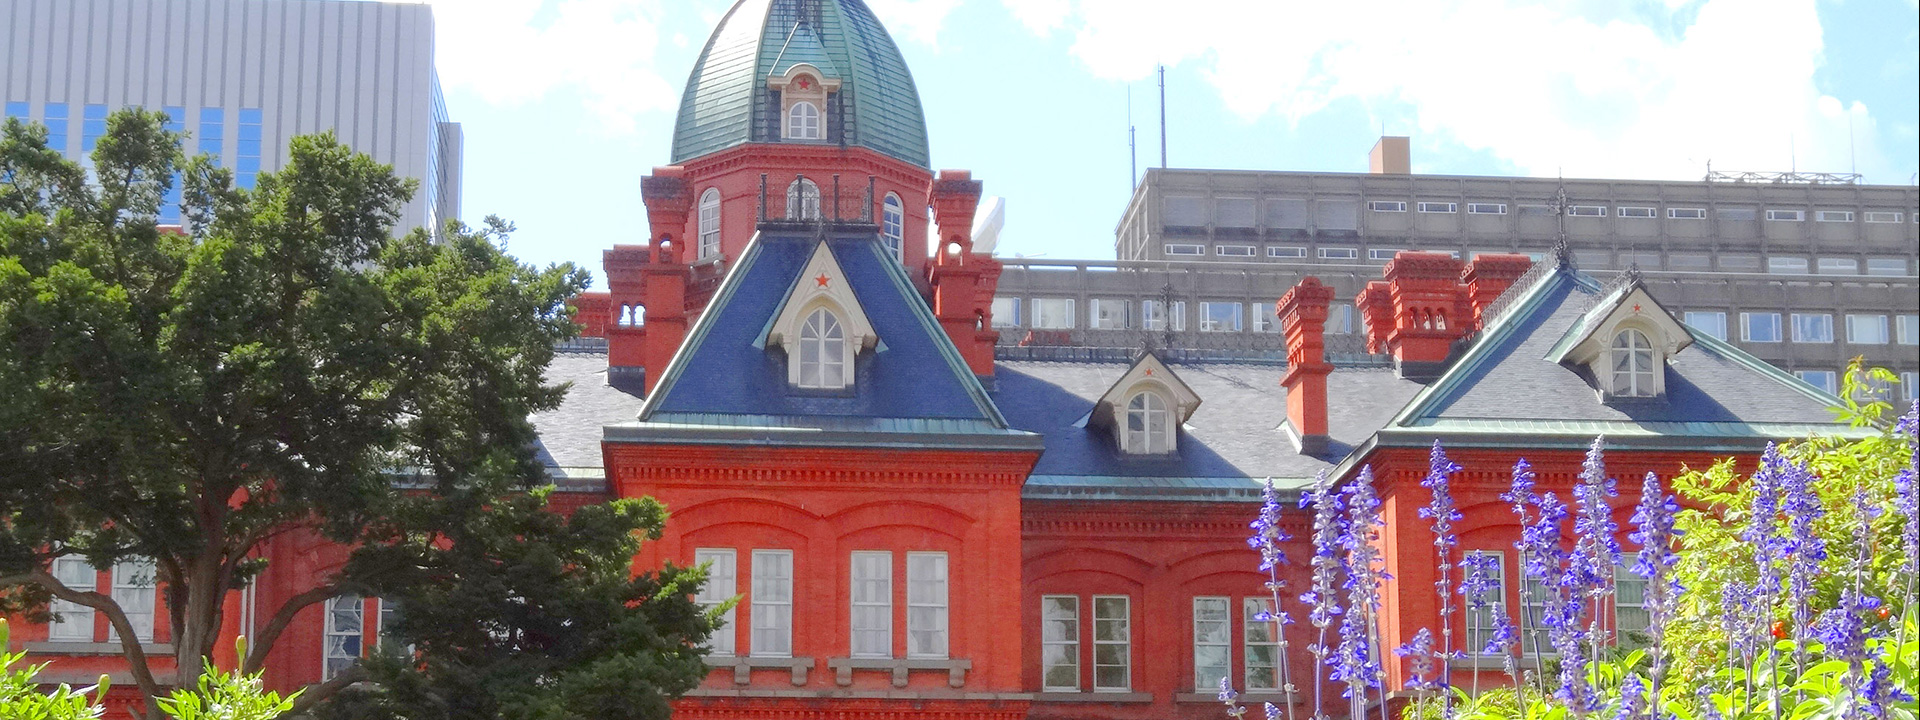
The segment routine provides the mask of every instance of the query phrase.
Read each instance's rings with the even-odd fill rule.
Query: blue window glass
[[[181,204],[183,176],[176,172],[173,176],[171,185],[163,196],[159,210],[158,223],[164,225],[180,225],[182,220]],[[163,107],[163,111],[168,117],[164,125],[166,131],[182,134],[186,133],[186,112],[184,107],[176,106]]]
[[[217,162],[222,156],[224,140],[224,112],[223,108],[205,107],[201,109],[198,136],[198,153],[212,155]]]
[[[88,104],[83,109],[83,137],[82,152],[91,153],[95,147],[99,138],[105,134],[107,125],[107,106],[100,104]]]
[[[236,169],[236,186],[249,189],[254,188],[260,167],[262,126],[262,114],[259,108],[243,108],[239,111],[238,146]]]
[[[45,108],[44,123],[48,131],[48,146],[64,155],[67,149],[69,113],[67,103],[48,103]]]
[[[5,104],[5,113],[6,117],[19,118],[23,120],[27,119],[30,113],[30,108],[29,103],[20,101],[10,101]]]

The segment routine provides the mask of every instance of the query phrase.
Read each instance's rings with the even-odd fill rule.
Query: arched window
[[[903,206],[897,194],[890,193],[884,198],[882,216],[882,238],[888,250],[899,260],[903,260],[903,231],[904,223]]]
[[[1125,438],[1126,450],[1131,453],[1160,454],[1171,452],[1172,447],[1172,424],[1169,409],[1165,400],[1159,394],[1149,391],[1142,391],[1132,396],[1127,405]]]
[[[1617,334],[1612,344],[1613,394],[1620,396],[1653,396],[1656,390],[1654,349],[1647,336],[1638,330],[1626,329]]]
[[[824,308],[815,310],[805,320],[800,333],[799,386],[803,388],[822,388],[839,389],[847,386],[846,350],[847,346],[844,330],[839,319],[830,311]]]
[[[821,202],[819,189],[812,181],[804,178],[799,178],[790,184],[787,193],[787,219],[808,220],[818,220],[821,216]]]
[[[720,194],[716,188],[710,188],[702,194],[699,204],[699,212],[698,259],[703,260],[717,256],[720,251]]]
[[[786,138],[796,140],[822,140],[823,136],[819,109],[812,102],[800,101],[793,104],[789,109],[787,115]]]

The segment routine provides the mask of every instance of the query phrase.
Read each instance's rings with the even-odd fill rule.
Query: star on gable
[[[1143,373],[1147,376],[1152,376],[1153,372],[1152,368],[1146,368]]]
[[[1632,306],[1632,311],[1635,313],[1640,313],[1642,310],[1642,306],[1637,303]]]
[[[818,288],[828,288],[830,277],[823,273],[814,278]]]

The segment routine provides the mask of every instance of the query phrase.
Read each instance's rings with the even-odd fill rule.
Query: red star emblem
[[[810,78],[803,76],[797,80],[796,84],[799,89],[806,90],[811,87],[811,83]]]
[[[1641,312],[1642,307],[1639,303],[1632,306],[1632,310],[1636,313]]]
[[[824,288],[828,287],[830,278],[823,273],[815,278],[818,288]]]
[[[1147,368],[1144,373],[1147,376],[1152,376],[1153,372],[1151,368]]]

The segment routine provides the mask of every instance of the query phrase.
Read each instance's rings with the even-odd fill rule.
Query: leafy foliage
[[[208,661],[194,689],[176,689],[168,698],[157,701],[162,711],[175,720],[272,720],[291,710],[300,691],[283,699],[277,692],[264,689],[260,673],[245,674],[238,670],[223,672]],[[236,641],[237,656],[246,657],[246,640],[242,638]]]
[[[11,669],[24,658],[25,653],[7,653],[8,627],[5,619],[0,619],[0,718],[11,720],[97,720],[105,712],[100,703],[110,687],[104,675],[96,686],[76,690],[63,683],[48,693],[41,691],[36,678],[46,664],[31,666],[23,670]],[[89,693],[95,694],[93,699],[88,698]]]

